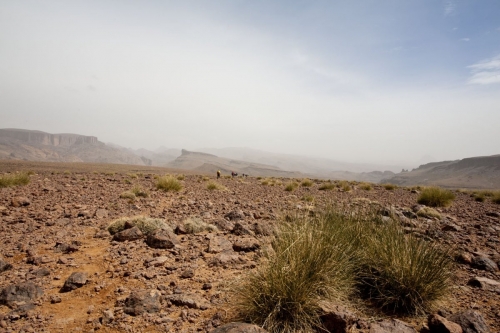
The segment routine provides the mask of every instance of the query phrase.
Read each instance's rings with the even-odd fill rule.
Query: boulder
[[[479,288],[484,289],[493,289],[500,288],[500,282],[488,278],[482,277],[473,277],[468,281],[468,285]]]
[[[205,310],[208,309],[209,305],[207,301],[201,297],[197,295],[193,294],[176,294],[172,295],[169,295],[164,298],[169,301],[174,305],[179,306],[186,306],[189,308]]]
[[[28,198],[20,196],[19,196],[12,198],[11,203],[11,205],[14,207],[20,207],[27,206],[31,204],[31,202]]]
[[[481,313],[478,312],[471,309],[464,311],[460,312],[453,315],[448,318],[451,321],[460,325],[464,333],[491,333]]]
[[[146,243],[153,248],[168,249],[174,248],[178,244],[178,240],[176,235],[170,231],[161,229],[157,229],[152,233],[148,235],[146,239]]]
[[[324,327],[328,332],[333,333],[345,333],[350,332],[351,327],[355,326],[357,319],[355,315],[350,311],[342,307],[328,303],[321,303],[320,306],[323,313],[320,318],[322,322]]]
[[[138,290],[131,293],[129,297],[125,301],[124,312],[130,315],[136,316],[141,315],[145,312],[150,313],[155,313],[159,311],[161,307],[160,301],[161,299],[161,293],[157,290]]]
[[[415,329],[408,324],[402,321],[395,319],[384,320],[376,323],[371,324],[370,328],[369,333],[418,333]]]
[[[498,266],[497,265],[493,260],[488,257],[484,255],[477,255],[479,256],[475,256],[472,260],[472,266],[478,269],[492,272],[496,272],[498,270]]]
[[[231,250],[234,246],[224,237],[219,236],[215,236],[210,239],[208,250],[209,253],[219,253],[224,251]]]
[[[254,251],[260,248],[260,244],[258,240],[254,238],[246,237],[245,238],[241,238],[235,241],[233,245],[233,250],[238,252],[240,251],[249,252]]]
[[[137,227],[132,227],[119,232],[115,233],[113,237],[113,240],[122,242],[123,241],[131,241],[139,239],[143,237],[144,236],[140,229]]]
[[[254,234],[254,232],[249,228],[245,225],[239,222],[236,222],[232,231],[232,233],[239,236],[243,236],[248,235],[253,236]]]
[[[10,269],[12,269],[12,265],[2,260],[0,260],[0,273],[1,273]]]
[[[12,308],[21,303],[29,303],[43,295],[43,290],[38,286],[30,282],[20,283],[21,284],[10,285],[4,288],[0,293],[0,304],[2,304]]]
[[[430,333],[462,333],[463,331],[461,327],[457,324],[448,320],[445,318],[437,314],[433,314],[428,316],[428,325]]]
[[[67,292],[83,287],[87,282],[87,274],[84,272],[73,272],[68,278],[61,289],[61,292]]]
[[[234,221],[241,220],[245,218],[245,214],[240,210],[234,210],[224,215],[224,218],[229,219],[227,220]]]

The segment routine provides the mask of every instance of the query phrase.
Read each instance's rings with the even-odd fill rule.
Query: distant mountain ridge
[[[486,156],[466,158],[459,160],[453,161],[435,162],[422,165],[415,169],[409,172],[400,173],[392,177],[382,180],[388,182],[403,186],[426,185],[434,185],[455,188],[475,188],[500,189],[500,155],[493,155],[491,156]]]

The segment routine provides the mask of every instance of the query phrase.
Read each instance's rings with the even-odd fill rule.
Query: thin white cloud
[[[491,84],[500,83],[500,54],[492,58],[483,60],[473,65],[469,66],[472,75],[468,81],[471,84],[479,84],[484,85]]]
[[[446,1],[444,11],[444,15],[447,16],[453,15],[456,9],[456,3],[455,5],[454,1]]]
[[[470,38],[462,38],[461,41],[468,42],[470,41]]]

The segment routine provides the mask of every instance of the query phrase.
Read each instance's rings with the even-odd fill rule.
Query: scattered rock
[[[461,333],[463,332],[461,327],[457,324],[448,320],[445,318],[437,314],[433,314],[428,316],[428,325],[430,332],[431,333]]]
[[[404,322],[397,319],[387,319],[389,320],[384,320],[376,323],[372,323],[370,327],[369,333],[418,333],[415,329],[408,324]]]
[[[173,304],[177,306],[186,306],[190,308],[197,309],[205,310],[208,309],[208,303],[198,295],[184,294],[176,294],[172,295],[168,295],[165,299],[169,301]]]
[[[232,231],[234,227],[234,223],[230,221],[228,221],[224,219],[218,219],[211,223],[214,225],[220,230],[223,231],[227,231],[231,232]]]
[[[105,209],[97,209],[95,213],[95,217],[99,219],[105,218],[108,217],[108,211]]]
[[[209,253],[219,253],[224,251],[231,250],[233,246],[232,245],[225,237],[217,236],[210,238],[210,240],[208,250]]]
[[[152,233],[147,236],[146,240],[146,244],[153,248],[168,249],[174,248],[178,243],[177,236],[173,233],[167,230],[157,229]]]
[[[35,300],[43,295],[43,290],[38,286],[30,282],[26,282],[13,285],[9,285],[0,292],[0,304],[2,304],[12,308],[20,303],[25,302],[30,302]]]
[[[471,309],[465,311],[457,313],[447,318],[451,321],[460,325],[464,333],[491,333],[481,313],[478,312]]]
[[[219,327],[212,331],[210,332],[213,333],[266,333],[267,331],[260,327],[255,325],[244,323],[239,322],[235,322],[233,323],[226,324],[224,325]]]
[[[233,250],[238,252],[240,251],[249,252],[254,251],[260,248],[260,244],[258,240],[254,238],[253,238],[245,237],[247,238],[242,238],[235,241],[233,245]]]
[[[321,320],[326,330],[331,333],[345,333],[350,332],[351,327],[353,327],[356,323],[357,318],[353,313],[346,309],[332,304],[326,303],[322,303],[320,306],[323,313],[321,316]]]
[[[236,222],[232,231],[235,235],[242,236],[249,235],[253,236],[254,234],[254,232],[249,228],[243,224],[239,222]]]
[[[67,292],[83,287],[87,282],[87,274],[84,272],[73,272],[68,278],[61,289],[61,292]]]
[[[126,229],[122,231],[115,233],[113,237],[113,240],[122,242],[125,241],[133,241],[141,238],[144,236],[140,229],[138,227],[134,226],[134,227]]]
[[[181,273],[180,278],[187,279],[185,278],[190,278],[194,277],[195,273],[196,272],[192,269],[187,269],[185,270]]]
[[[161,307],[160,301],[161,297],[161,293],[157,290],[139,290],[131,293],[129,297],[125,301],[124,312],[130,315],[136,316],[141,315],[145,312],[150,313],[155,313],[159,311]]]
[[[106,310],[102,312],[102,316],[101,321],[103,325],[107,325],[114,321],[115,317],[114,318],[114,313],[110,310]]]
[[[496,263],[492,260],[486,256],[482,255],[479,255],[472,258],[472,266],[478,269],[483,270],[494,272],[498,270],[498,267]]]
[[[27,206],[31,204],[31,202],[28,198],[20,196],[19,196],[12,198],[11,203],[11,205],[14,207],[20,207]]]
[[[243,220],[245,217],[243,211],[239,210],[234,210],[224,215],[224,219],[225,218],[231,221]]]
[[[0,260],[0,273],[1,273],[10,269],[12,269],[13,266],[10,264],[2,260]]]
[[[482,277],[474,277],[468,281],[468,285],[475,287],[477,287],[483,289],[491,289],[500,287],[500,282],[488,278]]]
[[[50,301],[52,304],[61,303],[62,301],[61,297],[57,295],[53,295],[50,297]]]

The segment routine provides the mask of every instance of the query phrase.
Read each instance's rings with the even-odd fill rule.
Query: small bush
[[[314,196],[310,195],[304,195],[302,199],[303,201],[310,202],[314,201]]]
[[[205,231],[213,232],[218,230],[216,226],[209,224],[205,223],[202,219],[194,217],[190,217],[183,221],[184,228],[187,233],[189,234],[193,234]]]
[[[266,178],[266,179],[261,180],[261,185],[269,185],[270,180]]]
[[[133,179],[137,179],[138,177],[138,175],[134,173],[130,173],[129,175],[128,173],[128,177],[132,178]]]
[[[436,218],[440,219],[441,218],[441,214],[439,212],[432,208],[428,207],[423,207],[417,213],[416,212],[417,216],[428,218]]]
[[[453,276],[453,265],[451,253],[442,250],[440,244],[428,242],[412,235],[406,235],[399,225],[395,223],[385,223],[371,230],[372,235],[367,242],[365,249],[366,261],[361,276],[362,285],[365,296],[383,309],[392,313],[421,314],[432,309],[436,303],[448,294]]]
[[[451,204],[451,203],[455,198],[455,194],[448,190],[442,189],[438,187],[429,187],[423,189],[418,199],[418,203],[433,207],[445,207]]]
[[[181,182],[174,177],[169,175],[161,177],[159,177],[156,185],[157,189],[159,189],[167,192],[170,191],[178,192],[178,191],[182,190],[183,187]]]
[[[285,187],[285,191],[286,191],[290,192],[295,190],[298,186],[299,185],[295,182],[289,182]]]
[[[341,189],[342,190],[345,192],[347,192],[351,191],[352,188],[350,183],[347,181],[340,181],[338,185]]]
[[[214,181],[210,181],[207,185],[207,189],[210,190],[219,190],[223,191],[228,189],[224,186]]]
[[[172,231],[172,229],[163,219],[151,218],[143,216],[135,216],[133,217],[123,217],[113,221],[109,225],[107,229],[112,235],[125,229],[126,225],[138,227],[143,233],[143,234],[147,235],[158,229],[162,229]]]
[[[136,185],[129,191],[131,192],[137,197],[144,197],[144,198],[148,197],[148,193],[140,187],[141,186]]]
[[[0,176],[0,188],[5,187],[17,186],[26,185],[30,182],[30,177],[28,173],[24,172],[18,172],[20,173],[11,174],[7,174]]]
[[[177,176],[177,179],[182,181],[183,180],[185,179],[185,175],[181,174]]]
[[[312,180],[305,178],[307,179],[303,179],[301,183],[301,186],[306,187],[311,187],[313,185],[313,181],[310,181]]]
[[[354,253],[355,234],[349,231],[349,225],[337,215],[331,215],[312,220],[304,218],[291,217],[291,223],[284,222],[279,226],[277,234],[272,243],[272,251],[265,253],[266,260],[253,272],[251,272],[235,290],[236,304],[242,319],[258,324],[270,332],[290,333],[295,332],[314,332],[322,330],[320,318],[320,302],[325,301],[343,300],[352,293],[355,286],[356,259]]]
[[[371,191],[373,188],[371,184],[367,183],[362,183],[359,185],[361,189],[367,191]]]
[[[395,190],[397,187],[396,185],[392,184],[384,184],[382,185],[386,190],[391,191]]]
[[[335,186],[334,184],[330,182],[325,182],[327,183],[323,183],[318,189],[323,191],[324,190],[332,190],[336,187]]]

